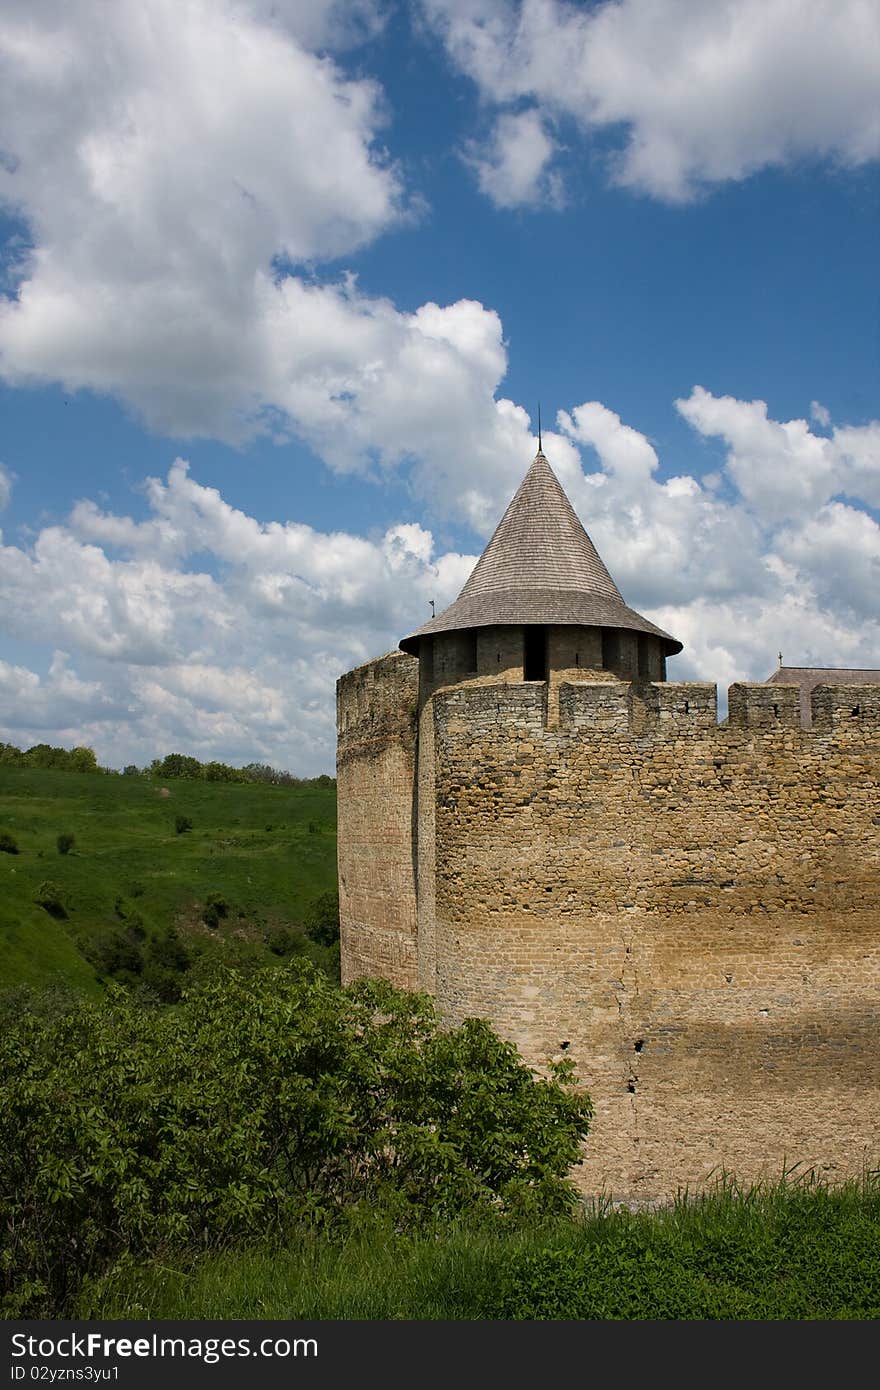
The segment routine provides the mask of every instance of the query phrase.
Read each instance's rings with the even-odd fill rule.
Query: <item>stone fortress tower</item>
[[[803,727],[798,684],[733,685],[726,725],[717,724],[715,686],[666,681],[666,661],[682,644],[626,605],[539,447],[539,452],[459,598],[389,654],[344,675],[337,686],[340,915],[343,980],[369,974],[431,992],[448,1021],[483,1015],[537,1067],[560,1053],[571,1057],[597,1108],[579,1179],[585,1190],[648,1200],[699,1187],[722,1168],[748,1182],[798,1164],[834,1181],[877,1164],[880,1148],[880,684],[815,685],[810,694],[810,727]]]

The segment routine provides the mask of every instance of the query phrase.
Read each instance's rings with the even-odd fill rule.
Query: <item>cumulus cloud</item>
[[[28,546],[0,545],[0,631],[56,652],[46,673],[0,664],[0,739],[92,744],[106,763],[142,762],[174,749],[241,763],[255,759],[312,773],[333,767],[334,683],[340,673],[387,650],[428,617],[431,598],[439,611],[457,596],[477,556],[438,550],[431,532],[417,519],[400,520],[374,540],[347,532],[323,533],[296,521],[259,522],[192,477],[185,461],[177,459],[166,476],[146,483],[148,514],[142,521],[110,512],[84,498],[61,524],[42,528]],[[557,431],[544,431],[544,449],[628,602],[684,641],[686,651],[669,666],[672,679],[765,679],[781,647],[789,664],[880,666],[880,529],[869,508],[880,484],[880,425],[832,428],[830,437],[814,435],[804,420],[775,422],[764,403],[717,397],[697,386],[677,407],[699,435],[722,440],[724,463],[715,474],[666,476],[652,441],[600,401],[586,401],[558,415]],[[494,527],[524,469],[523,422],[509,406],[515,477],[448,455],[436,482],[452,496],[466,477],[458,510],[484,537]]]
[[[548,132],[547,124],[538,111],[530,109],[521,112],[501,114],[496,121],[489,141],[484,144],[472,143],[466,152],[466,162],[475,170],[480,188],[498,208],[508,208],[541,204],[559,208],[562,199],[559,175],[547,169],[556,151],[555,141]]]
[[[781,422],[770,419],[765,401],[744,402],[731,397],[717,397],[697,385],[688,398],[676,401],[678,411],[702,436],[721,438],[728,448],[726,470],[745,502],[769,521],[781,522],[792,516],[804,516],[839,493],[858,498],[875,507],[880,506],[880,424],[875,422],[863,427],[833,428],[830,439],[812,432],[805,418]]]
[[[880,11],[868,0],[687,0],[610,0],[588,7],[557,0],[421,0],[429,22],[442,37],[452,62],[475,81],[483,99],[504,108],[527,99],[549,116],[570,118],[585,132],[603,131],[623,138],[609,168],[616,182],[668,201],[683,201],[702,186],[744,178],[762,168],[789,166],[802,159],[824,159],[852,168],[880,156],[880,119],[876,97],[880,76]]]
[[[338,256],[364,244],[402,216],[402,187],[379,142],[384,117],[382,92],[371,80],[347,78],[331,58],[305,48],[288,22],[297,7],[236,4],[231,0],[125,0],[97,8],[87,0],[14,1],[0,19],[0,121],[4,134],[0,197],[29,227],[34,246],[19,262],[17,294],[0,305],[0,367],[9,383],[60,380],[70,390],[84,387],[124,398],[155,426],[177,433],[247,434],[293,375],[310,377],[313,392],[327,371],[326,408],[347,363],[336,359],[340,316],[355,335],[366,319],[381,320],[384,306],[355,307],[336,289],[284,281],[284,268]],[[316,23],[339,9],[309,6]],[[334,321],[335,333],[321,329],[324,314]]]
[[[334,754],[333,686],[339,673],[395,645],[399,637],[428,618],[430,597],[443,607],[457,595],[476,557],[436,553],[432,535],[417,523],[398,523],[376,541],[343,532],[324,534],[296,522],[261,524],[191,478],[186,463],[177,459],[166,478],[147,482],[150,516],[143,522],[104,512],[91,502],[77,503],[64,525],[45,527],[28,548],[0,544],[0,584],[5,600],[0,624],[8,636],[42,644],[57,653],[46,675],[0,663],[0,737],[20,744],[37,741],[54,728],[58,742],[89,742],[110,765],[144,761],[177,747],[199,756],[242,762],[257,759],[311,774],[332,769]]]
[[[376,6],[235,4],[232,0],[122,0],[99,11],[86,0],[47,0],[38,7],[16,2],[0,18],[0,51],[5,57],[0,106],[6,141],[0,196],[19,211],[32,231],[33,249],[20,265],[16,295],[0,302],[0,373],[12,384],[52,381],[117,397],[160,432],[241,442],[263,431],[284,439],[293,431],[335,469],[373,471],[411,464],[414,486],[443,513],[450,499],[434,483],[465,438],[474,442],[467,468],[467,515],[480,525],[495,480],[508,479],[528,444],[527,414],[495,394],[508,366],[499,316],[473,299],[402,312],[387,300],[363,294],[352,276],[335,270],[318,279],[314,263],[353,250],[400,219],[404,205],[400,179],[381,152],[382,99],[374,82],[347,77],[334,61],[303,46],[336,33],[340,14],[378,25],[382,13]]]

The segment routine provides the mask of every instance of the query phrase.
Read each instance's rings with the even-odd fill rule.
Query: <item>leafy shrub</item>
[[[19,853],[18,844],[12,835],[8,832],[2,831],[0,834],[0,852],[3,852],[15,855]]]
[[[216,929],[219,925],[220,920],[224,919],[228,916],[230,905],[223,895],[213,893],[208,895],[202,914],[202,920],[212,929]]]
[[[267,946],[272,953],[280,957],[285,957],[301,951],[303,946],[303,941],[301,933],[297,932],[286,926],[277,926],[268,931],[265,938]]]
[[[127,1250],[135,1259],[165,1250],[221,1247],[252,1238],[254,1230],[281,1238],[302,1222],[327,1224],[356,1204],[387,1206],[399,1224],[417,1223],[432,1214],[569,1210],[575,1196],[567,1174],[592,1115],[589,1100],[568,1085],[572,1072],[562,1064],[549,1079],[537,1079],[486,1023],[472,1019],[454,1031],[442,1032],[428,998],[397,991],[383,982],[360,982],[343,992],[305,963],[246,975],[226,972],[192,993],[174,1010],[146,1009],[112,986],[107,1000],[49,1020],[28,1016],[0,1036],[0,1225],[7,1237],[0,1263],[0,1312],[11,1317],[57,1316],[68,1308],[82,1276],[101,1273]]]
[[[39,886],[33,900],[51,916],[58,920],[67,920],[68,914],[62,890],[55,882],[50,880],[45,880]]]
[[[193,963],[190,953],[174,927],[167,928],[163,933],[148,935],[141,918],[137,912],[128,912],[125,929],[115,929],[83,944],[83,952],[100,977],[130,987],[137,987],[149,999],[163,1003],[173,1003],[180,999],[182,979]]]
[[[140,776],[140,770],[137,765],[130,764],[123,767],[123,776]]]
[[[336,890],[322,894],[312,902],[306,914],[305,929],[306,933],[311,940],[321,945],[330,946],[339,940],[340,935],[339,920],[339,899]]]
[[[64,855],[68,854],[75,844],[75,837],[72,833],[66,832],[58,835],[56,841],[57,850],[60,855]]]
[[[122,930],[118,929],[106,933],[86,943],[83,948],[85,955],[100,977],[111,978],[128,983],[141,976],[144,966],[144,961],[141,944],[146,934],[141,930]]]
[[[178,835],[188,832],[193,829],[193,824],[192,819],[184,815],[178,814],[175,820],[175,830]]]

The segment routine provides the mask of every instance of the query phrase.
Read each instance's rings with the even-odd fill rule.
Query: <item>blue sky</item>
[[[877,419],[880,15],[866,0],[630,0],[575,6],[552,0],[237,0],[9,0],[0,19],[0,526],[0,741],[90,744],[110,767],[179,751],[241,763],[256,759],[306,774],[333,769],[335,677],[383,650],[454,598],[533,456],[537,401],[542,403],[545,450],[626,599],[685,642],[670,679],[766,679],[781,648],[788,664],[880,666],[880,424]]]

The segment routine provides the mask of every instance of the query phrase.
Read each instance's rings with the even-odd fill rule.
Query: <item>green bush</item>
[[[175,820],[175,830],[178,835],[188,832],[193,829],[193,824],[192,819],[184,815],[178,814]]]
[[[220,921],[228,916],[230,905],[227,899],[220,894],[214,893],[208,895],[202,914],[202,919],[212,930],[218,927]]]
[[[336,890],[322,894],[312,902],[306,914],[305,931],[311,940],[321,945],[330,946],[339,941],[340,934],[339,921],[339,899]]]
[[[18,844],[12,835],[4,831],[0,833],[0,852],[3,852],[15,855],[19,853]]]
[[[302,951],[304,944],[302,933],[286,926],[276,926],[267,931],[265,938],[266,944],[272,953],[280,957],[285,957]]]
[[[570,1067],[538,1080],[486,1023],[471,1019],[455,1031],[442,1032],[428,999],[399,992],[383,982],[364,982],[341,991],[311,966],[299,964],[242,975],[229,972],[191,993],[174,1010],[146,1009],[112,985],[107,1002],[87,1003],[57,1019],[26,1017],[0,1036],[0,1227],[6,1234],[0,1265],[0,1312],[11,1317],[62,1316],[84,1275],[101,1273],[126,1251],[137,1259],[167,1250],[219,1248],[252,1238],[255,1231],[280,1237],[302,1223],[326,1225],[357,1204],[386,1205],[399,1225],[467,1211],[503,1213],[569,1210],[575,1196],[567,1175],[592,1115],[589,1100],[570,1086]]]
[[[141,944],[146,936],[142,928],[130,928],[125,930],[117,929],[86,942],[83,947],[84,953],[101,978],[112,978],[129,984],[141,976],[144,968],[144,959]]]
[[[33,900],[51,916],[58,920],[65,920],[68,916],[67,908],[64,899],[63,892],[59,885],[50,880],[45,880],[39,886]]]
[[[60,855],[64,855],[68,854],[75,844],[75,836],[71,833],[66,832],[58,835],[56,841],[57,850]]]

